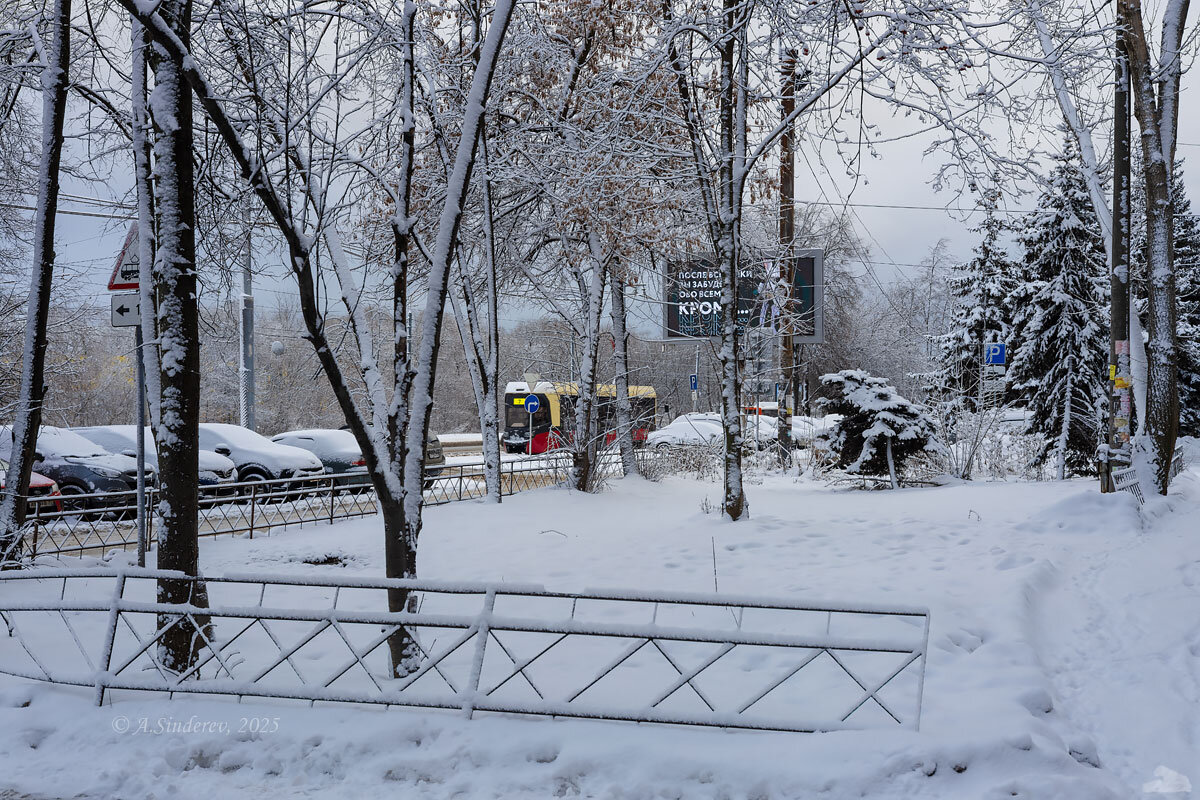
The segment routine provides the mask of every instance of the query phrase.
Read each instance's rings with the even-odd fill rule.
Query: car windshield
[[[81,457],[107,455],[108,451],[91,441],[69,430],[44,426],[39,433],[37,444],[38,449],[44,456]]]

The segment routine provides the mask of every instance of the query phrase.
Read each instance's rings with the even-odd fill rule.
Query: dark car
[[[235,464],[229,459],[212,451],[201,449],[198,454],[198,483],[202,499],[211,500],[233,496],[236,492],[235,484],[237,477]],[[70,430],[88,439],[107,451],[132,457],[136,456],[137,427],[132,425],[109,425],[74,428]],[[158,470],[158,456],[153,435],[147,427],[144,434],[145,461],[152,470]]]
[[[361,451],[353,435],[349,431],[328,429],[305,429],[286,432],[271,437],[272,442],[307,450],[319,458],[327,474],[336,475],[335,486],[369,489],[370,481]]]
[[[89,509],[132,505],[134,499],[128,495],[120,495],[113,498],[89,498],[85,500],[71,500],[73,496],[134,491],[137,484],[137,465],[135,459],[109,452],[87,439],[69,430],[50,426],[41,426],[37,441],[33,469],[58,483],[65,510]],[[0,426],[0,458],[9,458],[12,447],[12,426]],[[155,473],[147,467],[147,485],[154,483]]]
[[[326,458],[321,451],[336,445],[340,453],[347,454],[336,456],[343,459],[352,453],[365,473],[365,461],[362,461],[361,449],[347,425],[338,430],[326,429],[305,430],[288,432],[274,437],[272,441],[285,441],[280,437],[289,437],[286,443],[310,450],[325,462]],[[440,439],[434,432],[430,431],[427,438],[425,452],[425,464],[423,488],[429,490],[446,467],[446,460]],[[326,462],[326,471],[334,472]],[[306,442],[302,440],[306,437],[313,440]]]

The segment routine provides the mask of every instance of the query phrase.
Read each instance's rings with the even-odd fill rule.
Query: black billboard
[[[721,300],[722,284],[720,272],[712,259],[692,259],[668,264],[665,279],[665,338],[702,338],[719,337],[723,317]],[[789,300],[785,273],[776,258],[761,258],[748,263],[739,269],[736,319],[739,336],[746,326],[776,330],[782,327],[781,318]],[[820,299],[823,283],[823,250],[801,250],[793,257],[794,267],[791,297],[795,314],[795,341],[799,343],[818,343],[823,341],[823,323]]]

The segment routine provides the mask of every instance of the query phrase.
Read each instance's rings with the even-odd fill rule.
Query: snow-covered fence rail
[[[281,527],[330,522],[378,513],[374,491],[364,475],[343,474],[237,483],[201,488],[200,536],[253,535]],[[129,549],[137,546],[136,492],[128,492],[29,498],[29,515],[23,529],[23,553],[26,557],[100,555],[112,549]],[[506,495],[566,481],[572,463],[569,453],[553,453],[507,461],[501,464],[501,492]],[[453,463],[427,472],[424,504],[437,505],[486,495],[483,462]],[[670,470],[664,454],[642,450],[637,457],[644,468],[663,461],[659,471]],[[604,454],[600,468],[605,474],[613,474],[621,467],[617,454]],[[155,519],[153,514],[147,519],[151,543]],[[156,502],[156,493],[151,490],[148,508]]]
[[[26,679],[93,688],[97,702],[120,700],[124,692],[182,693],[448,709],[470,716],[487,712],[801,732],[894,725],[919,727],[930,616],[925,608],[800,602],[739,596],[634,591],[550,592],[538,586],[273,575],[231,575],[205,578],[208,607],[156,602],[156,578],[180,575],[145,569],[15,571],[0,576],[0,616],[10,635],[0,639],[0,672]],[[165,631],[189,618],[201,633],[196,664],[181,675],[168,672],[157,659],[157,646]],[[386,640],[403,627],[418,642],[423,658],[415,672],[399,678],[389,676]],[[385,612],[387,588],[403,587],[418,593],[418,611]]]

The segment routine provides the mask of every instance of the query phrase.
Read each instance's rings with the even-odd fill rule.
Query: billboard
[[[739,336],[747,327],[786,332],[789,293],[793,312],[790,318],[795,343],[820,343],[824,341],[823,316],[823,251],[817,249],[797,250],[790,265],[774,257],[757,258],[739,269],[736,319]],[[696,258],[667,264],[664,292],[664,330],[666,338],[719,338],[723,316],[721,274],[712,259]],[[794,269],[790,294],[786,277],[789,266]]]

